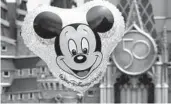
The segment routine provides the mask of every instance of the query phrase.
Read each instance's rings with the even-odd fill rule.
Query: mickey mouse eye
[[[87,39],[86,38],[82,38],[81,44],[82,50],[83,53],[86,54],[88,53],[89,49],[89,43]]]
[[[74,40],[70,39],[68,43],[69,47],[68,47],[71,54],[72,55],[76,55],[77,53],[77,48],[76,44]]]

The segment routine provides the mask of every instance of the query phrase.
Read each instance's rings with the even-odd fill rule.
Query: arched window
[[[13,100],[13,95],[11,94],[9,94],[9,100]]]
[[[33,99],[34,97],[34,93],[29,93],[28,96],[29,99]]]
[[[48,83],[45,83],[45,86],[47,90],[48,88]]]
[[[59,90],[59,83],[57,81],[56,86],[57,90]]]
[[[18,96],[19,101],[20,100],[23,99],[23,94],[21,92]]]
[[[50,86],[53,90],[54,86],[53,88],[53,83],[50,83]]]

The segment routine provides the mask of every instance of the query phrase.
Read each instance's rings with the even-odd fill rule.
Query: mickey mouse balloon
[[[23,24],[22,29],[22,36],[27,47],[47,63],[48,66],[53,75],[58,79],[58,81],[67,87],[80,92],[84,92],[102,79],[106,70],[109,57],[115,47],[121,39],[123,35],[124,31],[124,21],[122,16],[118,9],[112,4],[106,1],[98,0],[88,2],[81,7],[76,8],[72,9],[64,9],[55,7],[47,6],[41,6],[37,8],[33,11],[28,13]]]

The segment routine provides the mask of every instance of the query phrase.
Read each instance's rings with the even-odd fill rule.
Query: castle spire
[[[127,20],[126,24],[126,28],[129,28],[132,24],[136,24],[139,28],[143,29],[143,25],[139,10],[137,2],[137,0],[132,0],[132,5],[131,3],[130,9]]]

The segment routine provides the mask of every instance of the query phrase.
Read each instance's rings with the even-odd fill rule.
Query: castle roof
[[[16,69],[15,66],[14,62],[12,61],[14,60],[8,59],[2,60],[1,58],[1,70],[3,71],[7,71],[7,70],[11,71]]]
[[[19,78],[21,79],[17,78],[19,79],[14,79],[11,85],[12,86],[7,87],[5,90],[6,93],[17,93],[32,92],[38,92],[39,90],[38,89],[37,82],[37,78]]]
[[[42,60],[38,57],[33,57],[35,58],[27,58],[15,59],[15,65],[17,69],[28,68],[33,68],[37,67],[37,63]]]
[[[30,57],[26,58],[1,58],[1,70],[4,71],[10,71],[18,69],[31,68],[35,68],[41,66],[46,66],[46,63],[38,57],[33,57],[29,58]]]

